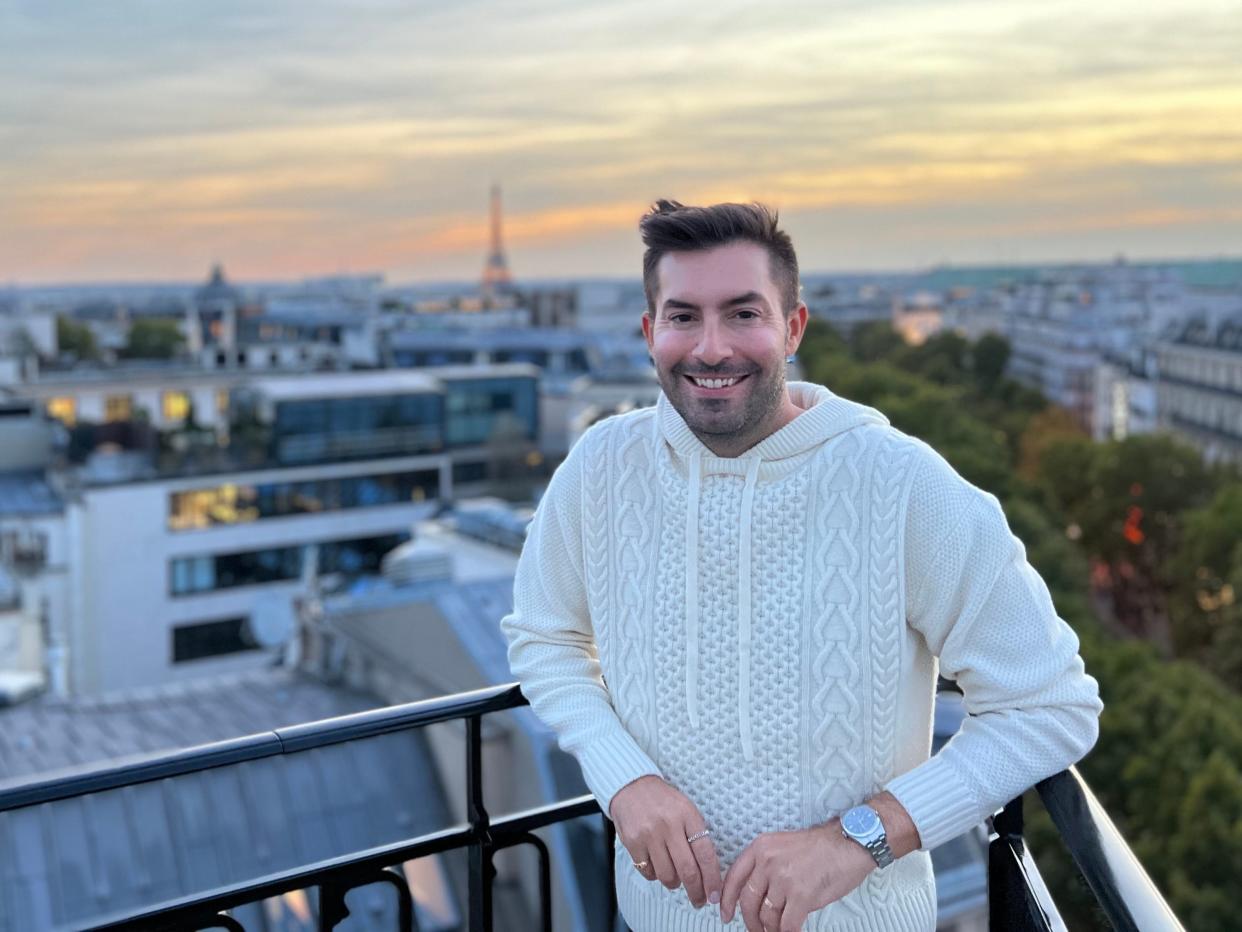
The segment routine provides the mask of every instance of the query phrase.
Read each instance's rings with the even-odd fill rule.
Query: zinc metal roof
[[[78,928],[105,916],[444,828],[451,820],[429,751],[420,733],[403,732],[0,812],[0,928],[1,932]],[[80,702],[37,700],[0,712],[0,788],[107,761],[266,731],[295,723],[359,711],[380,704],[370,696],[325,685],[295,672],[273,670],[182,687],[162,688]],[[313,929],[313,906],[304,920],[297,898],[250,905],[233,913],[247,928]],[[356,909],[348,924],[353,929],[391,928],[396,906],[382,887],[368,887],[349,896]]]

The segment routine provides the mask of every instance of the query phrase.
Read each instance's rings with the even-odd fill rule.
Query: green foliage
[[[1054,506],[1081,534],[1081,544],[1089,557],[1108,567],[1107,583],[1117,624],[1172,651],[1171,602],[1177,600],[1178,572],[1175,561],[1186,542],[1183,524],[1185,511],[1202,505],[1212,493],[1211,474],[1196,450],[1166,435],[1141,435],[1097,445],[1082,438],[1054,443],[1044,453],[1037,468],[1038,478]]]
[[[1193,663],[1167,661],[1153,645],[1108,634],[1095,617],[1088,576],[1092,560],[1144,574],[1150,591],[1171,597],[1182,636],[1212,655],[1200,659],[1209,667],[1227,657],[1242,658],[1242,623],[1225,587],[1242,595],[1242,479],[1205,468],[1196,452],[1164,436],[1135,437],[1118,443],[1095,444],[1033,392],[1001,376],[1008,348],[999,337],[971,345],[959,338],[930,340],[920,348],[907,347],[883,325],[860,328],[847,342],[820,322],[811,322],[800,355],[809,378],[848,398],[878,407],[898,427],[935,446],[966,478],[1001,497],[1012,529],[1027,547],[1028,557],[1047,583],[1059,612],[1078,633],[1086,669],[1099,680],[1105,706],[1098,743],[1079,768],[1185,927],[1206,932],[1236,929],[1235,889],[1242,867],[1242,697],[1227,684],[1238,684],[1237,676],[1218,679]],[[1044,812],[1034,803],[1028,807],[1027,839],[1069,929],[1108,929]],[[1242,670],[1242,659],[1234,659],[1230,671]],[[1201,615],[1187,614],[1191,602]]]
[[[972,366],[977,384],[986,391],[1000,382],[1011,353],[1011,347],[1005,338],[994,333],[985,333],[975,344],[972,350]]]
[[[848,341],[851,353],[860,362],[874,362],[891,357],[905,349],[906,345],[900,335],[893,330],[890,324],[884,321],[877,321],[857,326],[851,333]]]
[[[175,320],[157,319],[137,319],[131,326],[124,355],[131,358],[156,359],[172,359],[180,350],[184,341],[179,324]]]
[[[1173,581],[1174,597],[1171,601],[1174,646],[1180,656],[1192,657],[1219,676],[1226,683],[1242,683],[1242,481],[1224,485],[1210,503],[1185,515],[1181,546],[1170,560],[1170,576]]]
[[[58,316],[56,321],[57,331],[57,345],[60,351],[72,354],[79,360],[92,360],[98,358],[98,349],[94,335],[88,326],[63,316]]]

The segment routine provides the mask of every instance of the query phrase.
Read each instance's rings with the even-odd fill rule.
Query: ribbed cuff
[[[919,833],[921,850],[930,850],[968,830],[984,818],[979,812],[973,795],[952,766],[939,754],[890,782],[885,787],[907,811]]]
[[[618,729],[616,733],[606,737],[592,740],[577,756],[586,784],[596,798],[605,814],[609,814],[609,808],[613,797],[621,788],[643,776],[649,775],[662,776],[660,769],[624,729]]]

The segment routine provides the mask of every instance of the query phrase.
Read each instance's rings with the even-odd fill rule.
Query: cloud
[[[481,253],[488,182],[504,181],[513,247],[552,264],[553,246],[599,242],[599,268],[538,269],[550,273],[607,271],[629,261],[612,239],[654,197],[765,197],[805,217],[850,216],[879,255],[889,247],[883,227],[902,212],[914,222],[1020,237],[1045,223],[1035,205],[1057,203],[1067,230],[1104,229],[1092,217],[1164,218],[1171,242],[1197,225],[1219,231],[1234,221],[1205,207],[1237,195],[1236,166],[1242,159],[1242,21],[1234,3],[1203,0],[1153,12],[1118,3],[935,1],[754,4],[544,0],[405,3],[391,0],[200,4],[130,0],[103,5],[48,1],[0,6],[0,52],[19,84],[0,92],[0,205],[14,241],[96,243],[62,255],[130,262],[124,250],[158,232],[145,249],[154,275],[185,274],[232,240],[254,264],[329,261],[414,267],[411,254],[435,255],[440,267],[473,276]],[[82,274],[24,249],[0,260],[4,277]]]

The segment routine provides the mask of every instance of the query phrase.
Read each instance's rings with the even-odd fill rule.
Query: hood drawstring
[[[752,544],[754,499],[761,459],[753,456],[748,462],[742,499],[739,535],[738,641],[739,665],[738,710],[740,737],[745,760],[754,760],[751,718],[752,613]],[[692,727],[700,727],[698,695],[699,689],[699,512],[702,478],[702,453],[696,450],[689,456],[689,465],[686,537],[686,582],[687,704],[688,716]]]
[[[692,727],[698,728],[700,724],[698,708],[698,680],[699,658],[698,631],[699,625],[698,582],[699,523],[698,518],[701,482],[702,454],[696,451],[690,456],[689,469],[689,490],[687,508],[686,543],[686,574],[687,710]]]
[[[751,554],[753,505],[760,461],[757,456],[749,462],[742,499],[739,546],[740,575],[739,579],[739,724],[743,753],[747,761],[754,760],[754,755],[751,722],[751,658],[752,608],[751,588],[752,566]]]

